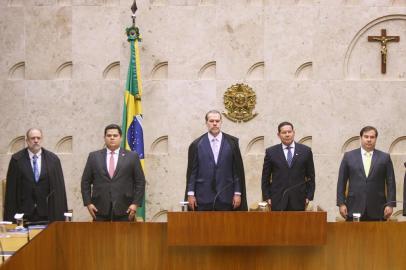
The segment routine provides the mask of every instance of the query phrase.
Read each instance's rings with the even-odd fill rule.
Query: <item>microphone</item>
[[[212,207],[212,211],[216,210],[215,209],[215,206],[218,196],[221,194],[231,186],[235,184],[232,182],[231,182],[229,183],[218,192],[217,193],[214,198],[214,199]]]
[[[48,207],[49,198],[55,193],[55,190],[53,190],[46,196],[46,201]]]
[[[285,190],[282,195],[281,201],[282,203],[284,199],[286,195],[286,194],[295,189],[302,186],[303,185],[307,184],[309,182],[308,177],[307,179],[306,177],[304,182],[301,182],[290,187]],[[281,207],[280,211],[283,211]]]

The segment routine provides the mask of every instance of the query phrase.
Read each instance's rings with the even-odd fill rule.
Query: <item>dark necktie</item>
[[[37,163],[38,156],[36,155],[34,155],[32,159],[33,159],[33,168],[34,178],[37,183],[39,180],[39,178],[40,174],[39,176],[38,161]]]
[[[287,149],[288,150],[287,155],[287,161],[290,168],[292,164],[293,155],[292,154],[292,150],[291,152],[292,147],[290,146],[288,146]]]

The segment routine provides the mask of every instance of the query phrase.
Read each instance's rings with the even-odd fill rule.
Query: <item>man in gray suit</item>
[[[366,126],[360,130],[361,144],[361,148],[356,149],[345,153],[340,166],[337,187],[337,203],[341,216],[347,220],[351,221],[354,213],[360,213],[362,221],[376,221],[388,219],[393,214],[393,209],[396,205],[396,186],[393,165],[389,154],[380,151],[375,148],[378,132],[376,128],[370,126]]]
[[[118,125],[112,124],[106,127],[104,133],[104,137],[106,148],[90,153],[83,173],[81,184],[81,188],[84,205],[87,207],[90,214],[95,221],[130,221],[134,220],[137,209],[137,207],[141,205],[145,190],[145,179],[139,158],[137,153],[128,151],[120,148],[122,132]]]

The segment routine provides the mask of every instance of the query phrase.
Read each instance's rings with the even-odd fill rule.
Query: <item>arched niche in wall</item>
[[[9,143],[8,152],[9,154],[13,154],[25,148],[25,136],[19,136],[15,138]]]
[[[103,72],[103,79],[108,80],[119,80],[120,78],[120,64],[119,60],[108,65]]]
[[[258,62],[256,63],[250,67],[247,73],[247,79],[250,80],[263,80],[264,78],[264,62]]]
[[[358,136],[354,136],[347,140],[343,145],[341,151],[343,153],[353,150],[360,147],[360,137]]]
[[[154,66],[154,67],[151,72],[151,79],[154,80],[166,80],[168,77],[168,62],[161,62]]]
[[[263,155],[265,151],[264,142],[264,136],[258,136],[251,140],[248,144],[246,152],[249,155]]]
[[[71,80],[72,78],[72,71],[73,65],[71,61],[68,61],[59,66],[56,71],[56,79],[61,80]]]
[[[389,149],[389,153],[391,154],[400,155],[405,155],[406,153],[406,136],[402,136],[402,137],[397,138],[391,145]]]
[[[162,210],[153,215],[153,216],[151,220],[153,222],[167,222],[167,217],[168,211],[166,210]]]
[[[60,139],[56,145],[56,153],[61,154],[71,154],[73,151],[73,137],[71,136],[65,136],[67,137],[63,137],[61,140]]]
[[[198,79],[201,80],[215,80],[216,78],[216,61],[212,61],[207,63],[199,70],[198,75]]]
[[[21,80],[25,79],[25,62],[19,62],[12,66],[9,71],[9,76],[7,77],[11,80]]]
[[[304,137],[298,141],[298,142],[307,146],[311,148],[312,148],[312,136],[306,136]]]
[[[151,148],[151,154],[159,155],[163,155],[168,154],[168,136],[166,135],[158,138],[152,143]]]
[[[295,73],[295,78],[299,80],[311,80],[313,76],[313,73],[312,62],[307,62],[298,67],[298,68]]]

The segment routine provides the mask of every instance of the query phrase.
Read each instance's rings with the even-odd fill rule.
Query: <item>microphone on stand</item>
[[[49,199],[55,192],[55,190],[52,190],[46,197],[46,201],[48,207]]]
[[[235,183],[231,182],[229,183],[218,192],[217,193],[214,198],[213,204],[212,207],[212,211],[216,210],[215,209],[215,206],[218,196],[221,194],[231,186],[235,185],[233,184]]]
[[[286,194],[295,189],[302,186],[303,185],[307,184],[309,182],[308,177],[307,179],[306,177],[304,182],[301,182],[290,187],[285,190],[282,195],[281,201],[282,203],[284,199],[286,195]],[[283,211],[281,207],[280,211]]]

